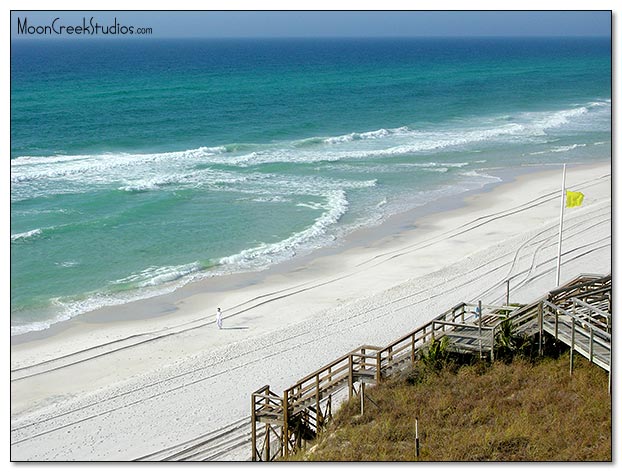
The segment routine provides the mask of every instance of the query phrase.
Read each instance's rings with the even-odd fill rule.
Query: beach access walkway
[[[570,372],[573,367],[573,353],[577,353],[609,372],[611,380],[611,276],[582,275],[531,304],[522,306],[491,306],[460,303],[419,328],[383,348],[363,345],[300,380],[278,396],[266,384],[251,395],[251,423],[252,461],[271,461],[280,457],[286,457],[298,450],[321,429],[332,416],[332,399],[335,394],[345,389],[349,400],[356,396],[360,398],[362,413],[365,407],[365,385],[378,383],[384,378],[414,365],[420,352],[434,340],[448,337],[450,351],[478,354],[494,361],[496,336],[505,320],[510,320],[516,332],[537,336],[540,353],[545,332],[553,337],[555,342],[560,342],[570,347]]]
[[[555,342],[570,346],[570,370],[572,374],[574,352],[581,355],[608,372],[611,380],[612,281],[611,276],[583,274],[528,305],[489,305],[460,303],[413,331],[384,347],[362,345],[299,380],[280,395],[266,385],[251,393],[251,416],[195,439],[137,459],[144,461],[203,461],[217,458],[227,451],[238,449],[244,444],[251,445],[250,459],[254,461],[271,461],[291,455],[304,446],[331,420],[333,406],[346,399],[359,398],[362,412],[370,400],[365,393],[365,385],[378,383],[383,379],[412,367],[422,351],[434,340],[449,338],[448,348],[454,352],[474,354],[493,361],[497,347],[495,341],[504,321],[510,320],[515,334],[523,334],[536,337],[539,351],[542,352],[545,333]]]

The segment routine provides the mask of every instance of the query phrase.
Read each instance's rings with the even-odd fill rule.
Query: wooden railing
[[[279,426],[283,424],[285,410],[283,399],[279,396],[270,390],[269,385],[265,385],[251,394],[251,419],[252,461],[262,460],[265,461],[271,461],[283,454],[280,447],[271,455],[271,444],[273,441],[273,437],[280,437]],[[259,429],[257,423],[265,423]]]
[[[572,281],[564,286],[549,292],[548,299],[550,302],[560,306],[569,301],[573,298],[577,298],[589,303],[610,298],[612,278],[610,273],[608,276],[583,275]]]
[[[252,432],[252,460],[271,460],[275,457],[288,455],[298,449],[306,436],[317,433],[332,415],[332,395],[346,388],[349,399],[356,395],[363,396],[365,383],[376,383],[394,372],[414,364],[421,349],[435,339],[451,335],[457,340],[466,341],[461,344],[456,340],[455,344],[466,350],[479,350],[482,355],[489,354],[494,359],[494,326],[516,307],[460,303],[414,331],[382,348],[375,346],[363,345],[306,376],[284,391],[283,397],[278,397],[266,385],[252,394],[252,423],[266,423],[262,434],[255,428]],[[481,342],[482,333],[487,333],[487,341]],[[278,442],[276,448],[270,446],[270,442]],[[280,434],[274,426],[281,426]],[[475,341],[476,345],[470,345],[469,341]],[[272,456],[269,450],[276,451]]]
[[[479,352],[480,356],[494,360],[495,337],[500,324],[510,318],[515,331],[531,334],[539,333],[540,351],[544,331],[548,332],[592,361],[609,370],[611,351],[611,316],[604,310],[591,306],[590,302],[605,304],[611,308],[611,276],[604,277],[591,276],[575,279],[571,284],[551,292],[544,298],[525,306],[496,306],[460,303],[408,334],[383,347],[363,345],[335,360],[303,378],[284,391],[282,398],[274,394],[267,385],[252,394],[252,460],[271,460],[280,456],[287,456],[301,447],[302,442],[322,429],[332,414],[332,395],[346,388],[350,399],[358,394],[363,408],[365,383],[378,383],[385,377],[413,365],[422,349],[434,340],[446,336],[451,339],[450,348],[455,351]],[[255,427],[255,423],[265,423],[265,431],[260,432]],[[272,456],[270,443],[274,439],[277,444]],[[258,446],[261,437],[264,443]]]
[[[293,414],[297,414],[301,408],[311,405],[316,405],[317,410],[325,392],[329,392],[340,386],[347,384],[350,394],[352,394],[353,384],[357,378],[367,374],[376,368],[375,360],[378,347],[364,345],[312,373],[305,377],[289,388],[284,391]]]
[[[597,325],[592,320],[569,311],[547,301],[543,299],[542,322],[542,326],[558,340],[562,341],[571,348],[571,373],[572,371],[572,355],[574,350],[596,364],[610,373],[611,355],[611,334]]]
[[[612,318],[610,312],[600,309],[591,304],[586,303],[582,300],[576,298],[572,298],[573,306],[573,310],[572,312],[582,317],[587,321],[594,324],[609,333],[611,333],[611,322]]]

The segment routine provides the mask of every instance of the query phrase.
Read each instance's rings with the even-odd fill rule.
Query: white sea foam
[[[168,176],[170,177],[161,178],[155,177],[151,178],[139,179],[127,182],[124,186],[119,187],[119,190],[130,192],[142,192],[156,190],[164,186],[179,183],[185,180],[184,176]]]
[[[590,102],[587,106],[590,107],[601,107],[610,106],[611,104],[611,99],[602,99],[602,100]]]
[[[473,177],[478,178],[480,182],[485,181],[493,181],[500,182],[503,180],[499,177],[495,176],[485,173],[481,171],[471,170],[472,171],[467,171],[462,173],[463,176],[468,177]]]
[[[116,184],[119,189],[130,192],[156,190],[162,184],[195,185],[213,185],[220,181],[224,183],[237,183],[241,177],[232,171],[209,169],[214,164],[243,167],[274,163],[303,164],[319,162],[329,162],[427,153],[447,149],[466,149],[473,143],[522,143],[546,135],[548,130],[558,128],[579,119],[583,120],[598,111],[606,119],[611,104],[606,101],[597,101],[563,110],[519,113],[504,120],[488,119],[473,120],[456,125],[445,124],[433,129],[413,129],[406,127],[352,133],[324,138],[316,145],[317,138],[310,138],[311,146],[296,147],[296,142],[255,145],[251,152],[243,152],[252,145],[239,145],[229,152],[226,146],[202,147],[182,151],[148,154],[114,153],[90,155],[33,157],[27,156],[11,159],[12,200],[30,198],[55,193],[88,191],[95,185]],[[337,143],[347,143],[342,146],[332,146]],[[454,164],[438,163],[446,167]]]
[[[262,268],[279,261],[293,257],[299,250],[304,249],[304,245],[311,243],[321,237],[326,235],[328,228],[338,222],[348,209],[348,203],[345,192],[341,190],[335,190],[327,193],[326,210],[311,226],[279,242],[271,244],[262,244],[253,248],[246,249],[234,255],[220,259],[220,264],[231,268],[235,271]]]
[[[111,293],[98,293],[88,294],[85,299],[78,300],[57,298],[52,300],[52,303],[55,307],[56,316],[49,320],[21,325],[11,326],[11,335],[17,335],[33,331],[37,331],[49,328],[54,324],[72,319],[77,316],[105,307],[117,306],[132,302],[149,298],[171,292],[180,287],[181,285],[168,284],[154,287],[150,290],[144,290],[113,294]]]
[[[574,144],[567,146],[562,146],[556,147],[551,149],[551,152],[564,152],[578,148],[587,146],[583,143],[579,144]]]
[[[318,210],[325,209],[325,206],[320,203],[297,203],[295,206],[308,208],[314,210]]]
[[[55,265],[66,268],[74,267],[79,265],[79,262],[69,260],[71,261],[64,261],[59,263],[55,263]]]
[[[377,179],[363,180],[348,180],[324,177],[306,176],[285,176],[274,174],[257,174],[253,178],[246,181],[244,186],[239,186],[234,189],[238,192],[251,194],[255,196],[254,198],[273,198],[277,196],[281,198],[285,198],[295,195],[301,195],[325,197],[328,192],[337,191],[342,191],[350,189],[360,189],[373,187],[377,185]]]
[[[224,146],[216,147],[202,147],[181,151],[176,151],[152,154],[148,153],[135,154],[123,152],[119,153],[104,153],[100,154],[39,156],[21,156],[11,160],[11,168],[18,168],[23,166],[42,165],[46,166],[52,164],[66,163],[85,162],[90,166],[95,158],[100,158],[104,161],[109,159],[124,158],[134,161],[142,159],[152,162],[163,159],[170,159],[190,157],[201,157],[211,155],[221,154],[227,152]]]
[[[11,160],[11,182],[15,184],[44,179],[87,179],[93,183],[107,183],[122,180],[128,176],[146,172],[154,166],[159,166],[166,171],[182,169],[202,162],[209,157],[225,152],[225,147],[211,148],[204,147],[185,151],[147,154],[111,153],[92,155],[68,156],[30,157],[20,157]]]
[[[496,128],[490,129],[479,129],[456,131],[411,131],[402,135],[401,140],[408,138],[406,143],[394,145],[394,141],[387,141],[388,146],[379,148],[343,150],[332,151],[325,149],[312,150],[304,149],[293,151],[282,149],[274,149],[254,152],[238,156],[228,156],[228,163],[243,166],[255,165],[278,162],[299,163],[331,162],[354,159],[395,156],[433,151],[447,148],[463,146],[475,142],[488,141],[503,137],[519,135],[526,128],[518,124],[505,124]]]
[[[278,196],[272,196],[258,197],[250,199],[252,201],[262,203],[284,203],[292,201],[280,195],[276,195]]]
[[[164,186],[169,186],[177,188],[234,184],[245,181],[248,177],[237,172],[212,169],[208,166],[196,168],[199,164],[208,165],[207,155],[203,156],[203,160],[186,156],[167,159],[162,154],[152,160],[140,155],[135,161],[127,155],[113,155],[105,159],[101,156],[91,156],[90,160],[71,161],[60,164],[42,164],[12,168],[12,187],[11,198],[14,202],[26,199],[46,196],[52,194],[80,193],[93,191],[94,187],[109,186],[131,193],[157,190]]]
[[[445,162],[429,162],[425,163],[412,163],[411,165],[416,167],[431,168],[436,168],[440,167],[445,168],[449,167],[454,168],[461,168],[469,165],[469,162],[461,162],[457,163]]]
[[[542,117],[534,119],[531,125],[533,129],[540,129],[544,132],[546,129],[555,128],[568,123],[573,118],[587,114],[589,110],[588,107],[582,106],[577,108],[555,112],[551,114],[542,114]]]
[[[22,216],[32,215],[53,214],[69,214],[74,213],[74,210],[67,209],[63,208],[49,209],[44,209],[28,208],[30,209],[17,210],[13,211],[11,215]]]
[[[19,325],[15,325],[11,326],[11,336],[16,336],[32,332],[42,331],[49,328],[55,323],[68,320],[71,316],[58,316],[50,320],[33,322],[25,324]]]
[[[39,235],[42,233],[42,229],[36,229],[20,233],[12,234],[11,237],[11,241],[16,241],[28,239]]]
[[[194,268],[199,266],[198,262],[181,266],[151,268],[129,277],[112,283],[113,286],[131,280],[138,289],[119,292],[94,293],[86,294],[81,299],[69,298],[55,298],[51,300],[56,315],[47,320],[15,325],[11,326],[11,337],[34,331],[39,331],[47,329],[57,323],[67,321],[77,316],[105,307],[116,306],[165,294],[170,293],[191,281],[192,277],[187,276],[195,273]]]
[[[547,150],[541,151],[537,151],[529,153],[531,155],[539,155],[551,153],[560,153],[570,151],[574,149],[588,146],[584,142],[579,144],[575,144],[564,146],[559,146],[553,147]]]
[[[406,126],[393,129],[384,129],[384,128],[373,131],[363,132],[355,132],[344,135],[325,138],[321,141],[328,144],[345,143],[360,140],[365,140],[382,138],[387,136],[404,135],[411,131],[411,130]]]
[[[112,282],[112,286],[125,285],[129,285],[135,287],[142,288],[162,285],[166,283],[178,280],[191,274],[199,272],[203,267],[197,262],[174,266],[150,267],[124,278]]]
[[[335,171],[357,173],[368,174],[391,173],[406,171],[420,170],[425,171],[435,171],[434,169],[444,168],[443,172],[449,171],[449,168],[462,168],[470,165],[472,163],[466,162],[455,163],[447,162],[404,162],[396,163],[392,162],[387,164],[366,164],[362,166],[345,163],[338,163],[326,165],[324,168],[330,171]]]

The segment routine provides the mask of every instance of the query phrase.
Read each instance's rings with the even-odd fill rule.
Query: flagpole
[[[560,212],[559,234],[558,245],[557,267],[556,276],[556,282],[555,286],[558,287],[560,280],[561,258],[562,233],[563,225],[563,219],[565,203],[565,190],[566,168],[566,164],[563,164],[562,189],[561,193]]]

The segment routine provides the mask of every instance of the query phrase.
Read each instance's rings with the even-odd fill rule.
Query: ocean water
[[[609,159],[611,154],[611,52],[609,39],[452,39],[318,40],[138,40],[12,41],[11,49],[11,335],[40,330],[93,309],[168,292],[192,280],[265,267],[327,245],[337,244],[354,228],[381,223],[388,216],[497,181],[495,169]]]

